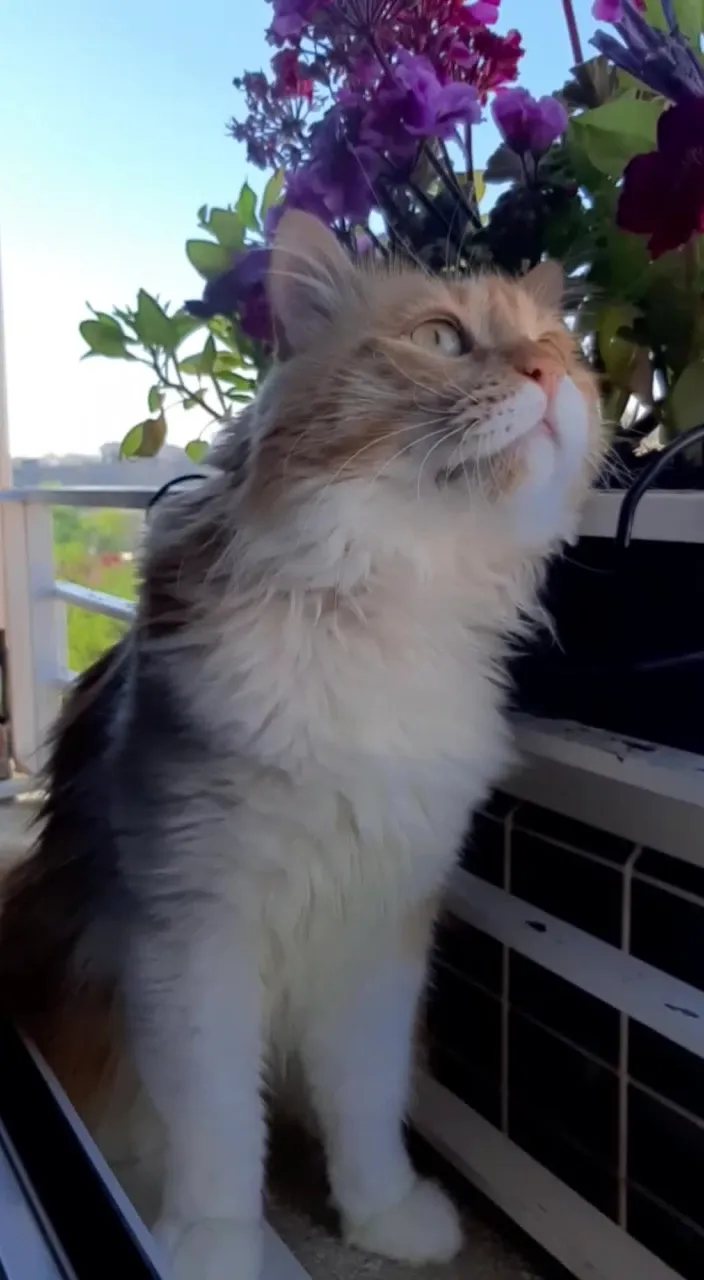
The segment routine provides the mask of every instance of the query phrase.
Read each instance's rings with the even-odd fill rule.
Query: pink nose
[[[548,399],[552,399],[564,372],[561,362],[557,361],[552,352],[547,352],[536,343],[531,342],[517,348],[513,354],[513,366],[520,375],[530,379],[531,383],[538,383],[539,387],[543,389]]]
[[[534,353],[516,363],[518,370],[527,378],[537,383],[545,393],[548,399],[552,399],[564,372],[549,357]]]

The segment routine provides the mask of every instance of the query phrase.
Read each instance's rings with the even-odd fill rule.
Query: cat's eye
[[[430,320],[422,323],[415,328],[411,334],[411,341],[415,344],[438,354],[452,357],[464,354],[467,348],[463,335],[454,323],[444,320]]]

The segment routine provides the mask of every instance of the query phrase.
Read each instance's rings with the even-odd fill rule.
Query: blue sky
[[[258,187],[263,175],[248,170],[243,152],[224,132],[237,105],[231,78],[240,71],[264,66],[270,54],[263,35],[271,10],[265,0],[124,0],[112,5],[89,0],[24,0],[5,8],[0,53],[0,224],[11,447],[15,457],[69,451],[93,452],[104,441],[118,439],[146,414],[147,371],[112,361],[79,361],[84,347],[77,330],[88,301],[107,310],[132,300],[140,286],[178,302],[199,292],[199,282],[183,255],[184,241],[195,232],[195,212],[202,203],[225,204],[234,198],[246,176]],[[560,0],[503,0],[500,31],[517,26],[527,47],[520,83],[538,95],[560,86],[572,60]],[[481,164],[497,142],[493,125],[487,122],[476,129],[476,163]],[[584,46],[594,29],[590,0],[575,0]],[[192,415],[170,417],[170,439],[183,443],[192,433]]]

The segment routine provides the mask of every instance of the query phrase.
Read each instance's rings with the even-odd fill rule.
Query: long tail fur
[[[125,642],[119,643],[81,677],[69,697],[55,729],[46,774],[46,796],[38,817],[39,833],[32,853],[9,871],[0,884],[0,1009],[34,1042],[80,1111],[86,1113],[96,1095],[108,1084],[120,1057],[121,1039],[115,985],[106,973],[91,965],[84,943],[99,917],[116,872],[108,820],[106,748],[115,704],[124,681]]]

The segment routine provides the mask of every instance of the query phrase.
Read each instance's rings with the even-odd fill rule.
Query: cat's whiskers
[[[421,501],[421,486],[423,471],[428,460],[434,451],[456,435],[461,428],[454,426],[448,431],[429,449],[424,457],[420,467],[417,480],[416,491],[417,500]]]
[[[446,418],[438,418],[434,421],[439,424],[435,429],[411,441],[395,454],[388,458],[377,471],[371,479],[370,483],[373,484],[380,478],[386,468],[392,464],[413,448],[421,445],[427,440],[433,439],[441,433],[446,424]],[[426,423],[425,426],[433,424]]]

